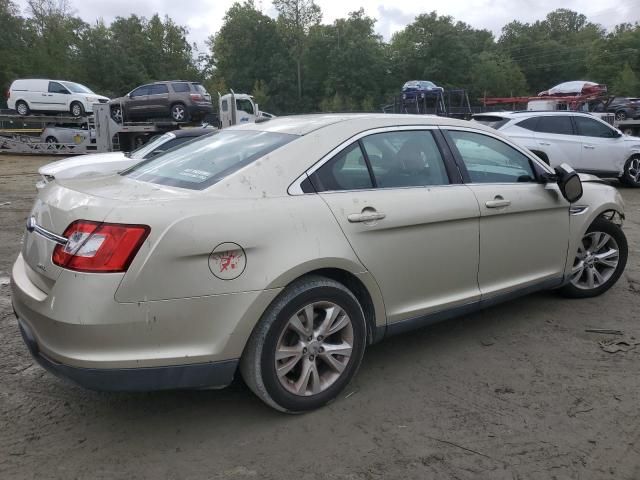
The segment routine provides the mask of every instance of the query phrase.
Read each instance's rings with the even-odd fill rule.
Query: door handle
[[[374,211],[368,210],[370,211],[364,211],[360,213],[349,214],[347,218],[350,223],[364,223],[376,221],[384,219],[386,216],[386,214],[372,210]]]
[[[585,149],[595,149],[595,146],[591,145],[583,145]]]
[[[552,143],[544,142],[539,142],[540,145],[545,146],[550,146],[551,144]]]
[[[510,200],[506,200],[502,197],[500,196],[496,196],[494,200],[488,201],[485,204],[487,208],[497,208],[509,206],[512,202]]]

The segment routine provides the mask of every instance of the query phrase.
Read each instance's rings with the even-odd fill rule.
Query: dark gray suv
[[[143,120],[170,116],[173,121],[181,123],[198,120],[213,112],[213,107],[210,95],[201,83],[181,80],[161,81],[139,86],[123,97],[110,100],[111,117],[118,123],[129,120]]]

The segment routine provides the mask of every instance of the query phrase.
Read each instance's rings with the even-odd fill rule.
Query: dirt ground
[[[301,416],[284,416],[266,407],[238,380],[226,390],[133,394],[99,394],[62,382],[35,365],[21,339],[11,307],[8,271],[18,251],[23,226],[35,194],[36,168],[46,161],[41,158],[0,156],[0,478],[244,479],[626,479],[640,479],[640,345],[626,352],[606,353],[598,342],[619,339],[640,343],[640,190],[622,189],[627,208],[626,232],[631,250],[626,273],[614,288],[598,299],[568,301],[550,293],[537,294],[469,316],[386,340],[367,351],[361,370],[341,398],[325,409]],[[590,327],[622,330],[622,336],[586,332]]]

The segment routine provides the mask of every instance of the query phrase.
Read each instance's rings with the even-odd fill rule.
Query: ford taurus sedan
[[[381,114],[283,117],[219,131],[109,177],[50,181],[40,192],[28,219],[23,245],[12,270],[13,303],[24,340],[35,358],[48,370],[97,390],[143,390],[227,386],[238,372],[263,402],[283,412],[301,412],[319,407],[334,399],[356,373],[368,345],[390,335],[462,314],[541,289],[556,289],[569,297],[591,297],[605,292],[619,279],[627,261],[627,243],[620,227],[624,214],[621,197],[614,188],[564,167],[552,170],[533,155],[494,130],[478,124],[437,117]]]

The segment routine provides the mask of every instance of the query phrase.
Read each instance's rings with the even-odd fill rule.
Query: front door
[[[46,110],[57,111],[66,111],[68,108],[68,101],[70,96],[70,92],[63,85],[58,82],[50,81],[48,85],[48,91],[46,95]]]
[[[389,324],[476,301],[480,298],[477,280],[478,256],[478,204],[471,190],[451,177],[454,169],[448,170],[432,131],[428,129],[399,130],[395,129],[368,135],[350,144],[310,176],[313,185],[331,209],[359,259],[376,280],[382,292]]]
[[[582,141],[582,160],[579,170],[601,174],[607,172],[614,174],[614,176],[618,176],[626,160],[625,155],[627,152],[623,144],[624,140],[620,138],[616,131],[605,123],[596,119],[575,115],[574,119],[579,137]]]
[[[480,248],[479,285],[483,298],[530,286],[561,284],[568,248],[569,226],[569,206],[555,183],[540,183],[533,161],[521,151],[493,135],[462,129],[449,128],[447,132],[451,143],[470,188],[476,196],[480,209]]]
[[[130,93],[128,100],[126,103],[126,115],[130,117],[141,117],[148,114],[148,101],[151,85],[146,85],[137,88]]]

